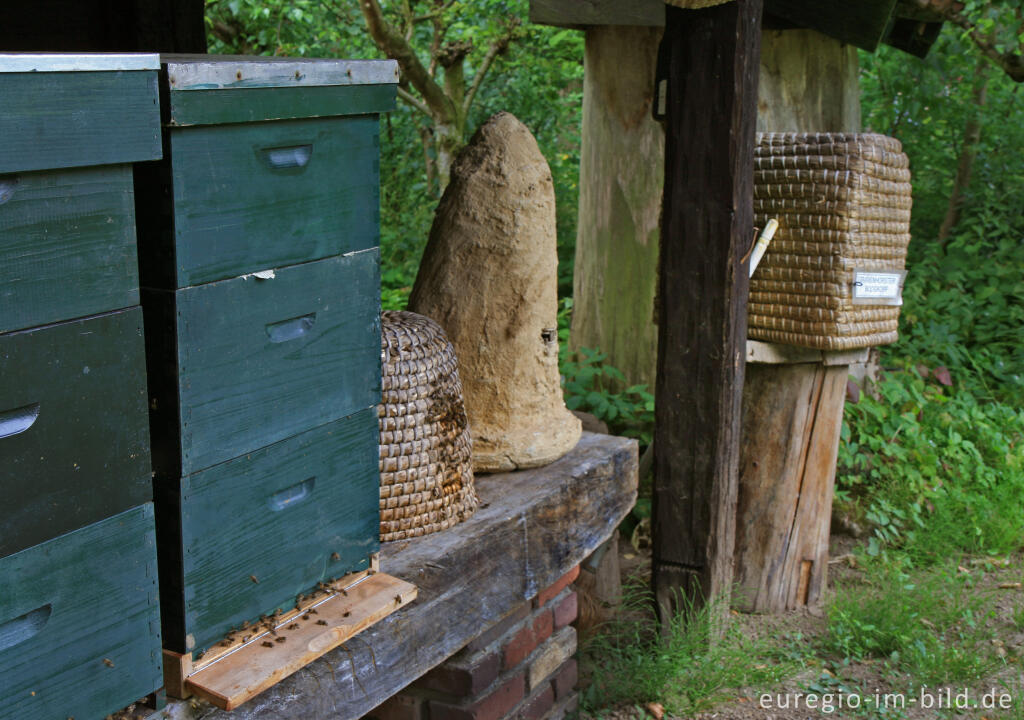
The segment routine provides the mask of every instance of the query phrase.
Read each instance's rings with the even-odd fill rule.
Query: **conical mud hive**
[[[457,353],[472,438],[474,467],[477,472],[493,472],[548,464],[572,449],[580,438],[580,421],[563,406],[558,367],[557,308],[557,270],[555,200],[550,169],[528,128],[509,113],[498,113],[482,126],[455,160],[449,184],[438,207],[409,305],[409,310],[429,316],[444,328]]]

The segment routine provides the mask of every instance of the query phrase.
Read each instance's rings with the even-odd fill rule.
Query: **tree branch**
[[[971,20],[963,14],[964,4],[949,0],[913,0],[917,7],[932,12],[940,18],[956,25],[965,30],[968,35],[982,53],[1013,80],[1017,82],[1024,82],[1024,57],[1020,53],[1011,51],[1001,52],[994,44],[990,37],[981,32]]]
[[[455,109],[443,90],[429,74],[410,45],[398,31],[384,19],[378,0],[360,0],[360,5],[367,27],[374,42],[387,56],[397,61],[404,75],[421,94],[426,105],[431,110],[430,115],[445,118],[453,118]]]
[[[414,17],[412,20],[413,23],[419,23],[439,17],[442,14],[454,4],[455,0],[447,0],[441,7],[434,11],[423,15]]]
[[[475,74],[471,85],[463,101],[462,110],[464,117],[468,115],[476,94],[496,57],[506,51],[514,33],[514,29],[510,29],[508,33],[497,39],[490,46],[479,68]]]
[[[428,118],[432,116],[431,110],[426,104],[422,102],[403,87],[398,86],[397,91],[398,96],[414,108],[425,114]]]

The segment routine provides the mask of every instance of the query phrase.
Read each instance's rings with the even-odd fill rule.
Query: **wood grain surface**
[[[0,719],[17,720],[52,718],[100,718],[120,709],[160,687],[162,678],[152,504],[148,503],[0,560]]]
[[[4,509],[0,514],[0,556],[15,552],[149,501],[152,494],[143,338],[142,312],[137,308],[0,336],[0,466],[0,484],[4,489]]]
[[[62,171],[22,173],[0,176],[0,267],[4,267],[4,281],[0,288],[0,333],[92,315],[137,305],[139,301],[131,166],[125,164]]]
[[[13,173],[37,170],[125,163],[156,159],[161,156],[157,78],[157,71],[122,72],[12,73],[0,73],[0,95],[3,99],[3,111],[0,116],[0,173]]]

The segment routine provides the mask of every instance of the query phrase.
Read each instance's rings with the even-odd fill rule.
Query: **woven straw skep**
[[[779,229],[751,281],[748,323],[750,338],[829,350],[842,350],[894,342],[897,338],[899,306],[853,304],[852,297],[854,270],[894,271],[905,268],[911,206],[910,166],[898,140],[875,134],[814,133],[769,133],[760,135],[755,151],[754,186],[755,225],[763,226],[772,218],[778,219]]]
[[[378,407],[380,438],[380,539],[385,542],[416,537],[448,528],[467,518],[478,505],[473,482],[471,442],[454,351],[443,331],[433,320],[414,313],[385,311],[382,315],[382,402]]]

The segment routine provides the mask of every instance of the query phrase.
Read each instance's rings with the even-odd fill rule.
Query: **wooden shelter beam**
[[[746,307],[749,284],[743,257],[751,243],[753,228],[753,168],[762,7],[762,0],[739,0],[703,10],[667,9],[662,55],[667,76],[666,150],[659,291],[660,312],[656,399],[653,565],[653,589],[663,619],[680,608],[680,601],[699,607],[711,598],[728,594],[732,581],[742,391],[745,365]]]

